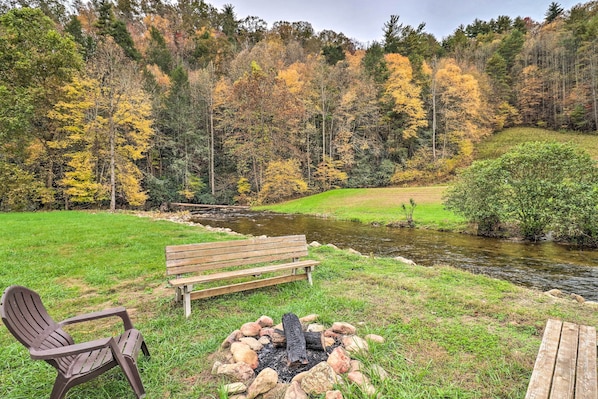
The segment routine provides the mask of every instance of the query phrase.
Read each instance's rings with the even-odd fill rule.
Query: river
[[[290,215],[270,213],[206,213],[194,215],[194,221],[215,227],[229,228],[242,234],[275,236],[293,234],[305,234],[308,242],[317,241],[323,244],[333,244],[341,248],[352,248],[364,254],[388,257],[402,256],[424,266],[444,264],[510,281],[517,284],[545,291],[556,288],[568,293],[576,293],[588,300],[598,301],[598,251],[581,249],[551,242],[525,243],[478,237],[469,235],[417,229],[403,229],[371,226],[354,222],[339,221],[303,215]]]

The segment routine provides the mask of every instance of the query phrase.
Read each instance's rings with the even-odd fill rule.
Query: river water
[[[388,257],[402,256],[425,266],[444,264],[506,280],[525,286],[545,290],[556,288],[568,293],[576,293],[588,300],[598,301],[598,251],[580,249],[551,242],[525,243],[479,237],[463,234],[440,232],[428,230],[379,227],[353,222],[339,221],[303,215],[292,215],[248,212],[231,214],[225,213],[202,213],[194,216],[194,221],[215,227],[229,228],[243,234],[273,236],[295,234],[305,234],[308,242],[317,241],[323,244],[333,244],[343,249],[352,248],[364,254]]]

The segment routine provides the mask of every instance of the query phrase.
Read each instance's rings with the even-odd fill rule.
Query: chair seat
[[[115,360],[109,347],[97,350],[80,354],[75,357],[68,368],[66,375],[69,377],[75,377],[78,375],[85,375],[97,370],[105,366],[114,364]],[[114,337],[123,355],[133,359],[133,362],[136,358],[143,342],[143,338],[140,332],[135,329],[125,331],[122,335]]]

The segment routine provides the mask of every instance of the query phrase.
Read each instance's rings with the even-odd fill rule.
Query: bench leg
[[[307,267],[306,266],[305,271],[307,275],[308,281],[311,286],[313,286],[312,274],[313,268],[314,267]]]
[[[191,312],[191,303],[190,292],[191,292],[193,288],[192,287],[194,286],[184,286],[183,289],[183,301],[185,316],[187,318],[190,316]]]
[[[181,303],[183,300],[183,293],[181,287],[175,287],[175,303]]]

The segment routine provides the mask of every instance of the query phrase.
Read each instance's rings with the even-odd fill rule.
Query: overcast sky
[[[476,18],[487,21],[500,15],[528,17],[539,22],[543,21],[546,12],[552,0],[206,0],[206,2],[221,10],[223,5],[232,4],[239,20],[248,16],[256,16],[266,21],[269,29],[275,21],[286,21],[290,22],[305,21],[310,23],[316,32],[324,30],[332,30],[338,33],[342,32],[348,37],[365,44],[374,41],[382,41],[384,24],[389,20],[391,15],[399,15],[402,23],[416,28],[423,21],[426,25],[425,31],[432,34],[439,40],[453,33],[459,25],[468,25]],[[556,0],[567,12],[574,5],[586,2],[578,0]]]

